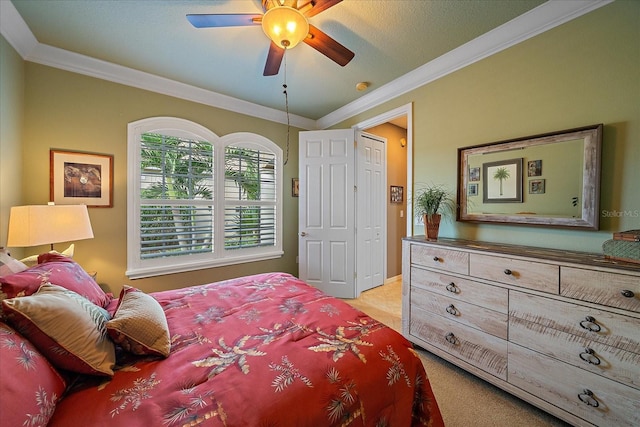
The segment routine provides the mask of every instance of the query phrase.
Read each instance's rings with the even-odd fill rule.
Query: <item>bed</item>
[[[118,298],[104,293],[73,260],[54,256],[41,259],[39,264],[24,271],[0,277],[3,319],[0,325],[0,394],[0,425],[13,426],[197,426],[442,426],[443,422],[422,363],[409,342],[400,334],[338,299],[326,295],[287,273],[268,273],[151,294],[125,286]],[[85,334],[81,312],[88,312],[91,320]],[[68,313],[68,306],[77,306],[76,313]]]

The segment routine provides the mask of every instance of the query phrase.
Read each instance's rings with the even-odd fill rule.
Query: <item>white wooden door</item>
[[[356,192],[356,256],[357,260],[356,275],[356,296],[364,291],[378,286],[384,283],[386,261],[386,143],[385,138],[361,132],[356,137],[357,154],[356,163],[357,167]]]
[[[355,277],[355,193],[354,185],[355,167],[354,130],[343,130],[315,131],[300,132],[299,141],[299,276],[304,281],[331,295],[343,298],[354,298],[356,294]]]

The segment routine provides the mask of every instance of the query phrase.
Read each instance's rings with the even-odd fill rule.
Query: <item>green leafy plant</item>
[[[429,185],[416,190],[414,201],[414,211],[417,217],[421,218],[425,215],[430,219],[431,216],[438,213],[444,216],[455,213],[456,204],[453,198],[453,194],[448,191],[441,185]]]

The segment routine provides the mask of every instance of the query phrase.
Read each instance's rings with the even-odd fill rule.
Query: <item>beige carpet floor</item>
[[[418,348],[445,423],[447,427],[510,427],[514,426],[531,427],[544,427],[551,426],[564,427],[568,424],[476,377],[437,356]],[[360,298],[344,300],[376,319],[398,331],[401,332],[401,280],[395,280],[361,294]]]

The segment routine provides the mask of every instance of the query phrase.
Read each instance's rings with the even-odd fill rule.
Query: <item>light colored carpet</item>
[[[444,420],[447,427],[509,427],[513,426],[534,427],[564,427],[568,424],[476,377],[437,356],[423,350],[418,349]],[[360,298],[345,301],[383,323],[401,332],[401,280],[395,280],[361,294]]]

